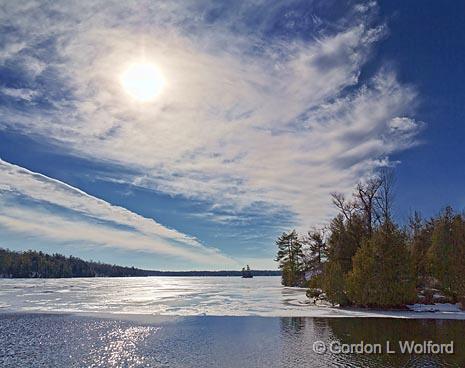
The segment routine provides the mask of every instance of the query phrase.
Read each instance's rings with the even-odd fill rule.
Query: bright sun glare
[[[152,100],[160,93],[164,83],[163,78],[158,69],[155,65],[148,63],[136,63],[131,65],[125,70],[121,76],[121,83],[126,93],[136,100],[142,102],[146,102]]]

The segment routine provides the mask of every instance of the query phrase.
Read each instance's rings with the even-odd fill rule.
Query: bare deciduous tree
[[[331,193],[332,201],[334,205],[338,208],[341,214],[348,223],[352,221],[355,215],[361,216],[364,220],[368,237],[372,234],[374,225],[379,224],[379,225],[392,222],[392,207],[394,195],[394,185],[395,181],[393,172],[391,168],[386,167],[380,169],[376,175],[363,182],[359,182],[354,193],[352,200],[347,200],[344,194],[336,192]]]
[[[366,222],[367,231],[369,236],[371,236],[373,229],[373,224],[376,217],[376,199],[379,190],[382,184],[382,180],[378,177],[374,177],[369,179],[364,183],[359,183],[356,188],[356,192],[354,194],[356,206],[362,212]]]
[[[336,192],[332,192],[331,195],[332,199],[332,203],[338,208],[344,217],[347,221],[351,221],[352,216],[355,209],[354,203],[350,201],[346,200],[345,195],[341,193]]]
[[[394,193],[395,177],[392,168],[388,167],[384,167],[380,169],[379,174],[380,186],[376,198],[377,216],[381,223],[388,223],[392,222],[392,207],[394,199]]]

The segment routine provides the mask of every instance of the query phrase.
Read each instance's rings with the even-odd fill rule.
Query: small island
[[[244,268],[242,268],[241,275],[242,273],[242,278],[253,278],[253,275],[251,270],[250,269],[249,265],[248,265]]]

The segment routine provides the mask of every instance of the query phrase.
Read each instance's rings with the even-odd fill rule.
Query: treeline
[[[4,249],[0,249],[0,277],[17,278],[52,278],[85,277],[108,276],[114,277],[133,276],[145,276],[147,272],[143,270],[132,267],[125,267],[95,262],[88,262],[76,257],[71,256],[69,257],[59,254],[50,255],[30,250],[23,252],[17,252]]]
[[[79,258],[71,256],[69,257],[59,254],[50,255],[30,250],[23,252],[12,251],[0,248],[0,277],[5,278],[59,278],[82,277],[114,277],[157,276],[242,276],[241,271],[165,271],[144,270],[132,267],[127,267],[90,261],[85,261]],[[277,276],[281,275],[281,271],[263,270],[255,270],[251,272],[256,276]]]
[[[430,299],[432,290],[438,289],[452,301],[465,301],[465,215],[454,212],[450,206],[433,218],[423,219],[418,212],[411,216],[408,224],[402,227],[395,223],[392,217],[393,187],[394,181],[392,171],[384,169],[374,177],[357,185],[351,199],[339,193],[332,193],[332,202],[338,209],[338,213],[325,228],[311,230],[304,236],[300,236],[295,230],[282,234],[277,241],[278,251],[277,260],[282,271],[282,284],[288,286],[310,286],[308,293],[309,297],[318,297],[322,291],[328,300],[334,304],[370,307],[396,307],[419,301],[419,295],[422,294],[421,302]]]

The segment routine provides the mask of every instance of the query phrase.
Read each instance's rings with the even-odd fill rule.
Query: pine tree
[[[304,240],[304,245],[306,246],[304,250],[304,258],[305,266],[306,270],[311,271],[321,271],[323,263],[327,257],[327,245],[325,239],[325,235],[324,230],[312,230],[314,231],[309,231],[307,235]]]
[[[284,233],[277,239],[276,243],[278,247],[278,252],[276,260],[279,264],[279,267],[282,271],[282,284],[285,286],[297,286],[301,284],[303,279],[303,261],[304,255],[302,249],[302,243],[299,239],[297,232],[294,230],[288,233]]]

